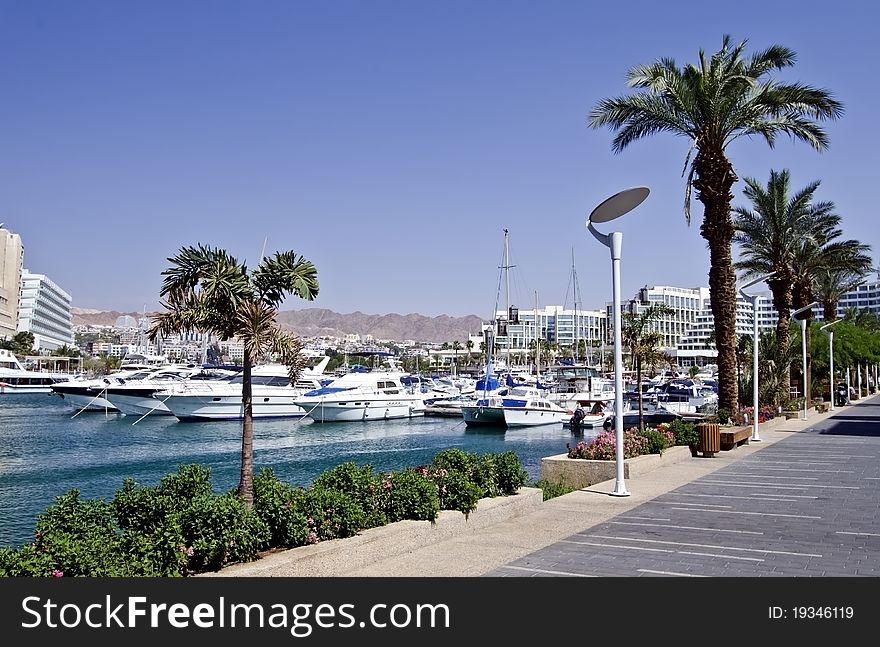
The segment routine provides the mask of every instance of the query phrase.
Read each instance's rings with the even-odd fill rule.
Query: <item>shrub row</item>
[[[667,448],[678,445],[696,445],[698,438],[695,424],[679,420],[668,423],[661,423],[654,427],[648,427],[640,431],[637,426],[623,431],[623,449],[624,459],[646,454],[660,454]],[[589,442],[581,441],[575,446],[567,445],[568,458],[598,460],[616,460],[616,433],[610,429],[600,433]]]
[[[20,548],[0,548],[0,577],[86,576],[91,577],[177,577],[218,570],[229,564],[257,560],[261,552],[295,547],[330,539],[350,537],[363,530],[406,519],[434,521],[441,510],[457,510],[467,514],[475,509],[479,498],[513,495],[526,483],[527,474],[515,452],[475,455],[456,448],[439,452],[429,465],[378,474],[370,467],[346,462],[321,474],[308,489],[282,483],[271,469],[263,469],[254,478],[254,506],[249,510],[233,490],[218,494],[212,491],[209,469],[194,464],[179,467],[177,472],[165,476],[157,486],[140,486],[132,479],[125,479],[111,501],[82,499],[77,488],[63,494],[37,518],[35,541]]]

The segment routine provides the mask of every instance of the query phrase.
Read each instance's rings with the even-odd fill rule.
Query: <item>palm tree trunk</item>
[[[638,401],[639,427],[640,431],[644,431],[643,406],[643,400],[641,380],[642,376],[641,360],[637,358],[636,361],[636,373],[637,383]]]
[[[733,199],[731,188],[737,179],[731,164],[722,151],[700,150],[694,163],[696,177],[694,184],[699,200],[704,204],[704,215],[700,231],[703,238],[707,241],[710,253],[709,287],[718,354],[719,394],[719,408],[732,413],[737,410],[738,396],[736,350],[736,280],[731,251],[734,229],[731,214],[731,206]]]
[[[247,509],[252,509],[254,496],[253,487],[253,416],[252,393],[252,359],[247,348],[245,348],[244,355],[242,377],[242,403],[243,407],[241,463],[240,480],[238,491],[238,495],[244,502]]]
[[[773,295],[773,303],[778,315],[776,331],[777,348],[780,354],[780,358],[787,355],[789,346],[791,342],[791,320],[790,316],[792,301],[791,279],[787,277],[769,281],[768,284]],[[790,367],[782,372],[780,383],[777,390],[775,404],[785,406],[790,398],[791,380]]]

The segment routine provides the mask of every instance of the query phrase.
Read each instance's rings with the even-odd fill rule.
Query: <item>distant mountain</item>
[[[479,334],[483,319],[474,315],[455,317],[444,315],[433,317],[416,314],[401,315],[397,314],[373,315],[358,312],[342,314],[326,309],[308,308],[299,310],[279,311],[278,321],[283,328],[303,337],[332,336],[340,337],[347,334],[371,335],[376,339],[388,339],[398,341],[411,340],[421,342],[465,342],[470,334]],[[118,318],[127,315],[140,320],[144,312],[100,311],[92,309],[72,308],[74,325],[114,325]]]

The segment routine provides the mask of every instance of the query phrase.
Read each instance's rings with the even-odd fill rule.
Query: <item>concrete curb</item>
[[[543,501],[543,491],[537,488],[522,488],[517,494],[504,497],[485,498],[478,501],[476,510],[467,515],[457,511],[441,511],[435,522],[406,520],[367,530],[353,537],[326,541],[269,554],[254,562],[231,565],[218,572],[197,575],[212,577],[314,577],[339,576],[372,563],[411,552],[419,548],[454,537],[464,537],[494,524],[535,511]]]
[[[542,478],[554,483],[560,483],[575,489],[581,489],[597,483],[616,478],[616,461],[579,459],[571,459],[564,453],[541,459]],[[647,454],[624,460],[624,478],[629,478],[662,467],[674,464],[684,460],[690,460],[692,457],[690,448],[686,446],[675,446],[667,449],[661,454]]]

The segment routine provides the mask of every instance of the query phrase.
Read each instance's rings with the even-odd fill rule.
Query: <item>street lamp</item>
[[[808,397],[807,385],[806,346],[806,329],[809,317],[805,316],[801,321],[802,333],[802,379],[804,391],[804,411],[803,409],[804,421],[807,417]],[[791,313],[791,317],[795,317],[799,314],[807,312],[819,303],[815,301]]]
[[[835,405],[835,381],[833,349],[833,330],[828,330],[829,338],[829,351],[830,373],[830,409],[834,411]],[[835,321],[827,323],[821,326],[819,330],[824,330],[843,320],[840,319],[836,319]]]
[[[758,428],[759,420],[758,412],[759,410],[759,403],[758,374],[759,370],[758,353],[759,340],[758,319],[758,310],[757,303],[759,296],[758,294],[749,295],[744,292],[746,288],[769,279],[776,275],[775,271],[765,275],[754,279],[739,288],[740,294],[751,301],[753,314],[753,429],[750,441],[755,442],[761,441]]]
[[[591,213],[587,222],[587,228],[598,241],[609,248],[612,262],[613,290],[614,363],[615,389],[616,474],[616,482],[614,490],[611,494],[615,496],[629,496],[624,480],[623,419],[623,374],[621,324],[620,263],[622,244],[622,233],[602,234],[594,228],[594,223],[602,223],[611,221],[629,212],[643,202],[650,192],[649,187],[637,186],[616,193],[599,204]]]

